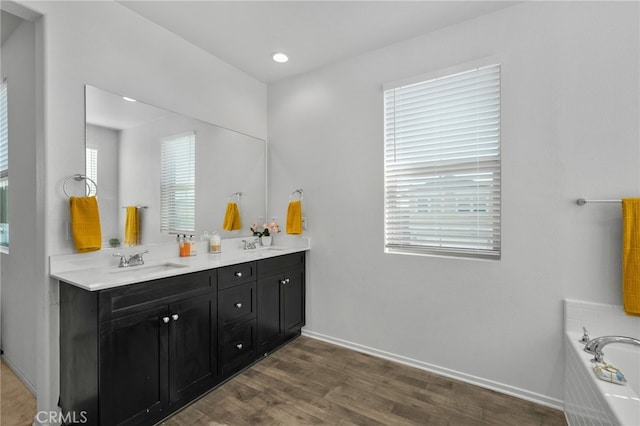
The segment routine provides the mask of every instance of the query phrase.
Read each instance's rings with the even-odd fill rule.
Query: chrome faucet
[[[258,237],[253,240],[255,241],[249,242],[245,241],[247,240],[242,240],[243,244],[243,249],[245,250],[256,249],[256,245],[259,241]]]
[[[589,340],[584,347],[584,351],[595,356],[591,361],[595,363],[596,362],[604,362],[604,356],[602,349],[606,346],[613,343],[621,343],[634,345],[640,347],[640,339],[633,338],[629,337],[619,336],[602,336]]]
[[[119,252],[113,253],[113,256],[119,256],[120,258],[119,267],[127,267],[131,266],[144,265],[144,261],[143,256],[144,254],[149,252],[147,249],[142,251],[134,254],[130,256],[128,260],[127,260],[125,255]]]

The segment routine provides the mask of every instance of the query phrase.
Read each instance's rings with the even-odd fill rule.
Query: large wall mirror
[[[140,244],[154,244],[176,240],[175,231],[166,231],[166,218],[161,207],[161,196],[164,169],[166,182],[166,164],[162,165],[161,150],[166,141],[194,138],[194,175],[195,207],[192,212],[194,223],[193,235],[197,237],[215,230],[224,236],[248,235],[250,225],[266,214],[266,141],[259,139],[118,95],[87,85],[85,89],[86,112],[85,116],[87,159],[87,175],[96,180],[102,228],[103,246],[109,246],[112,239],[117,239],[124,243],[126,206],[138,206],[140,225]],[[221,230],[228,200],[237,201],[243,225],[242,230],[227,232]],[[185,148],[177,149],[178,162],[184,161]],[[174,208],[180,211],[182,203],[178,194]],[[240,197],[231,195],[241,193]]]

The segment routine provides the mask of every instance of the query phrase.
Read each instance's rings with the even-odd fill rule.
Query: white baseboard
[[[35,388],[33,385],[22,373],[6,356],[7,355],[2,355],[2,360],[18,378],[29,391],[36,397],[37,395]]]
[[[563,411],[564,402],[561,400],[501,383],[442,367],[406,357],[344,340],[312,331],[302,329],[302,335],[350,349],[363,353],[423,370],[464,382],[509,395],[545,406]]]

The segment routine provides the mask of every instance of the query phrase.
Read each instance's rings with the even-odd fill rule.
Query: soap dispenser
[[[193,256],[197,255],[197,245],[193,235],[190,235],[189,240],[190,248],[189,252],[189,256]]]
[[[186,236],[186,234],[183,234],[181,238],[180,251],[180,255],[181,257],[185,257],[190,255],[190,244]]]

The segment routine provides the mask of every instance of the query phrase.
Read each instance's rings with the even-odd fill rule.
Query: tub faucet
[[[603,362],[603,355],[602,349],[606,346],[613,343],[622,343],[634,345],[640,347],[640,339],[633,338],[629,337],[619,336],[602,336],[589,340],[585,346],[584,351],[595,356],[591,361],[595,363],[596,362]]]

